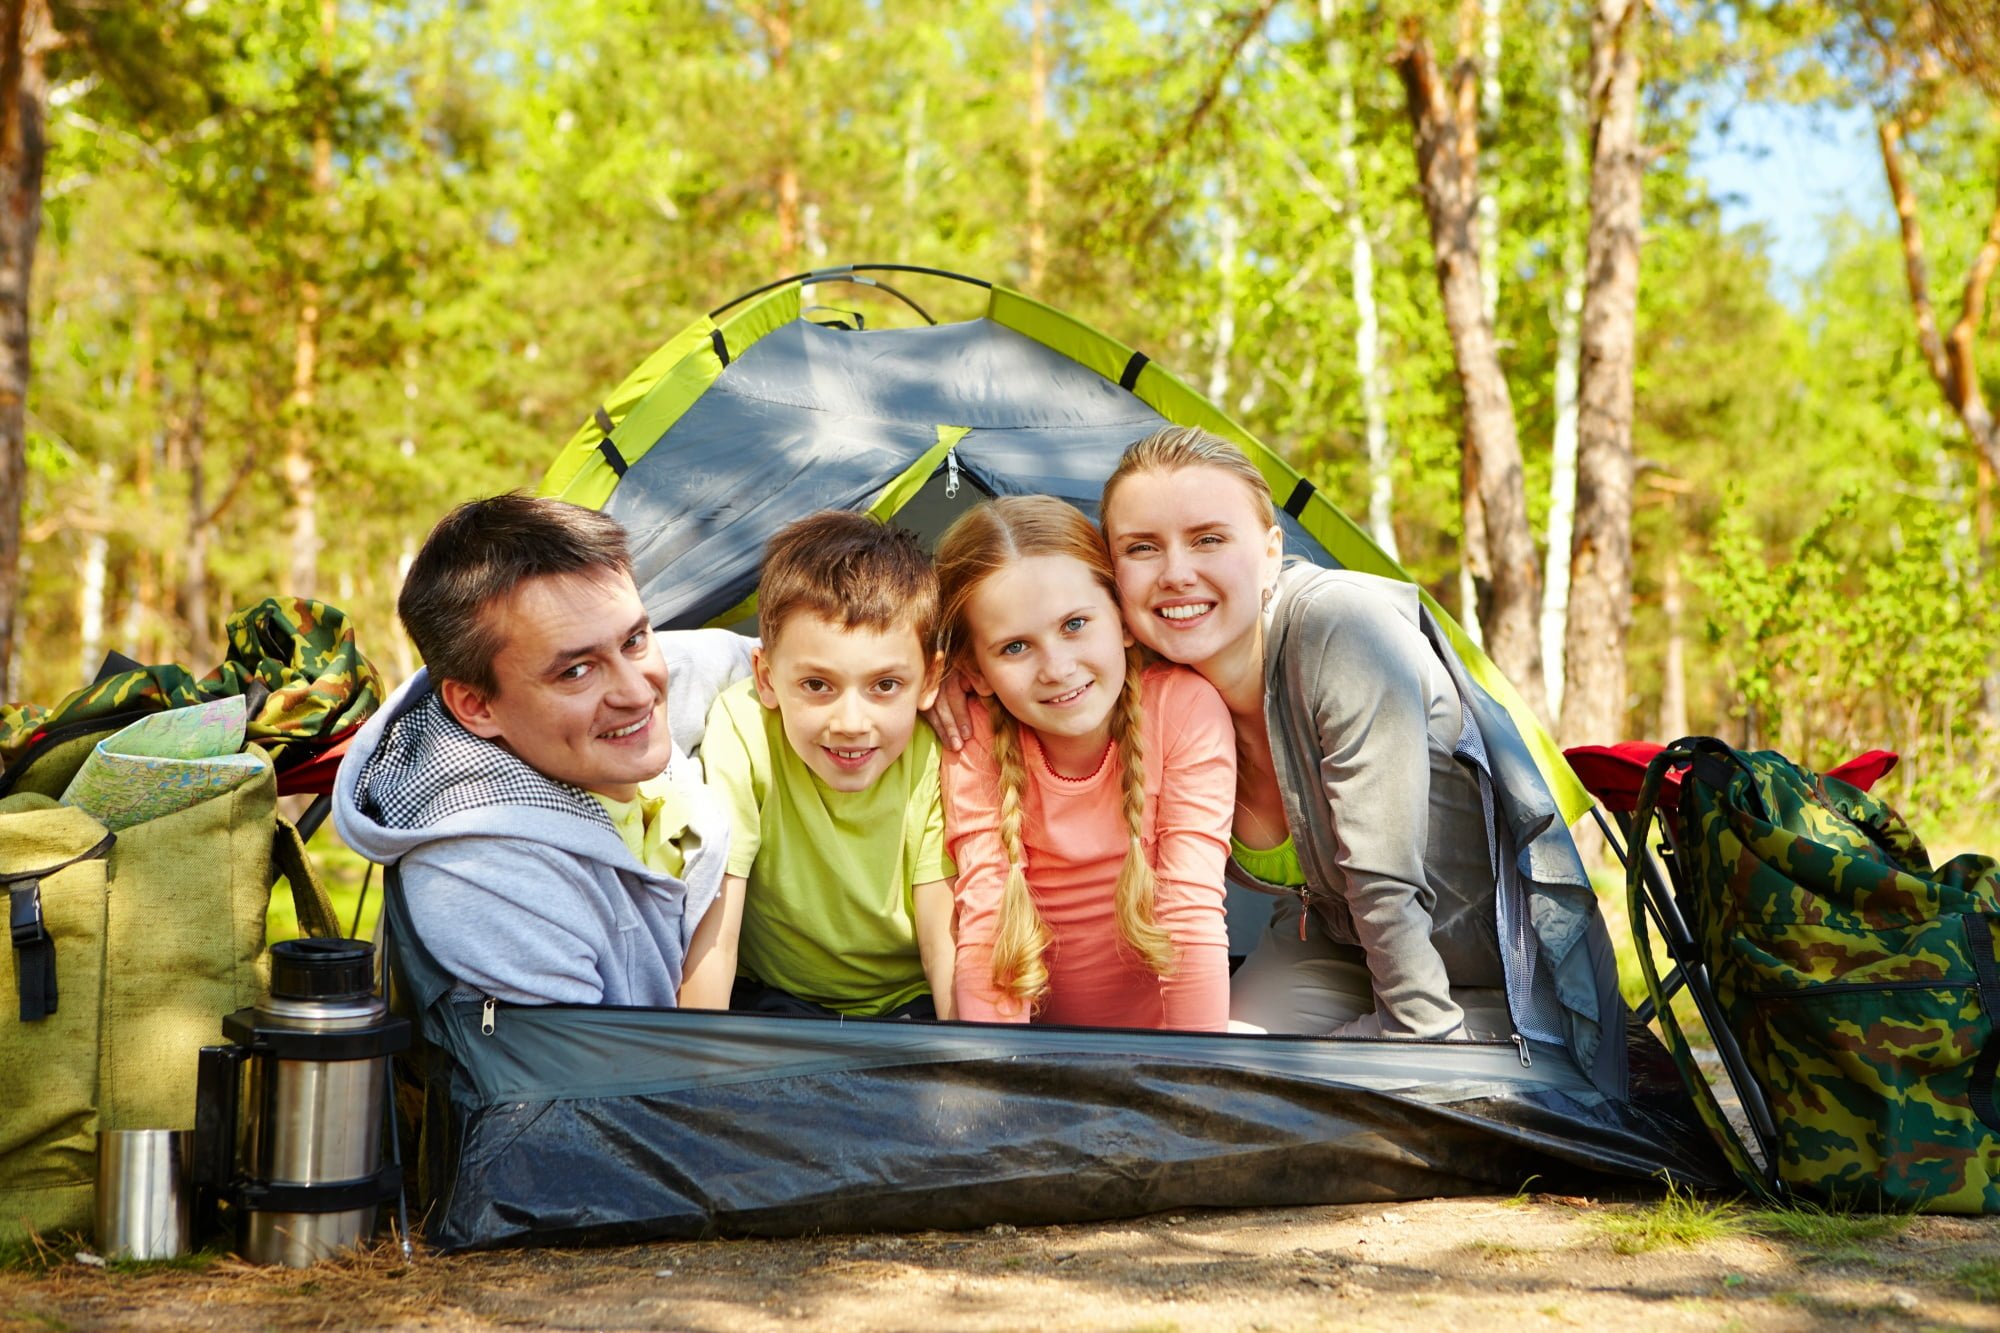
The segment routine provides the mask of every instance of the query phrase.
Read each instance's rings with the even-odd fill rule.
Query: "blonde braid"
[[[1053,937],[1032,899],[1025,874],[1022,836],[1023,794],[1027,781],[1017,721],[996,703],[990,712],[994,723],[993,752],[997,767],[1000,802],[998,833],[1009,864],[991,960],[992,983],[997,991],[1012,995],[1031,1009],[1049,990],[1049,975],[1043,959]]]
[[[1171,976],[1175,960],[1171,938],[1155,919],[1155,875],[1144,851],[1145,766],[1142,734],[1141,657],[1137,651],[1128,650],[1125,680],[1110,720],[1111,737],[1121,756],[1123,808],[1129,835],[1128,847],[1115,889],[1115,907],[1121,937],[1158,977]]]

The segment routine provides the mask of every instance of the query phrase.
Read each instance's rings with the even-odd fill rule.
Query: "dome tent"
[[[1696,1186],[1726,1178],[1662,1051],[1626,1014],[1596,902],[1565,829],[1590,801],[1518,695],[1428,598],[1433,633],[1452,647],[1498,783],[1524,798],[1511,834],[1532,891],[1498,904],[1514,1030],[1511,1041],[1431,1043],[780,1018],[735,1014],[496,1005],[455,985],[421,949],[392,890],[391,945],[403,996],[422,1020],[428,1239],[444,1248],[658,1237],[1076,1221],[1187,1206],[1342,1202],[1517,1189],[1527,1179],[1597,1191],[1664,1173]],[[1243,446],[1281,499],[1287,552],[1315,562],[1407,579],[1326,497],[1249,434],[1146,356],[1016,291],[934,271],[876,264],[785,278],[694,323],[635,369],[553,461],[541,490],[612,514],[629,532],[641,594],[657,626],[752,625],[759,557],[782,524],[824,507],[864,509],[933,538],[959,510],[989,495],[1053,493],[1094,515],[1102,483],[1126,445],[1164,424],[1200,425]],[[923,272],[985,290],[983,318],[884,330],[806,306],[805,289],[838,281],[890,288],[884,273]]]

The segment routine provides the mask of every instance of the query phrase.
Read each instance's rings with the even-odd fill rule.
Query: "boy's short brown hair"
[[[931,651],[938,614],[938,582],[930,559],[915,534],[856,511],[826,510],[795,521],[780,529],[768,543],[758,591],[758,632],[767,648],[775,643],[788,619],[804,611],[843,628],[886,632],[900,625],[912,628],[926,655]]]
[[[417,553],[398,597],[398,615],[435,681],[456,680],[487,696],[496,692],[494,661],[503,645],[487,611],[529,578],[597,572],[630,577],[631,565],[626,535],[620,523],[601,513],[559,500],[518,492],[462,503],[438,523]]]

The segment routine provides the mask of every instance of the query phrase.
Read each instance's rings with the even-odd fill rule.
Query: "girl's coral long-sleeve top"
[[[1142,844],[1156,875],[1155,918],[1171,939],[1175,963],[1171,976],[1162,980],[1123,942],[1115,916],[1115,887],[1128,845],[1120,764],[1114,754],[1092,778],[1073,782],[1052,774],[1033,731],[1021,729],[1024,770],[1023,860],[1030,893],[1054,939],[1044,958],[1051,986],[1034,1018],[1047,1023],[1223,1031],[1230,1011],[1224,876],[1235,791],[1235,750],[1231,719],[1216,689],[1189,669],[1159,664],[1142,674],[1145,799]],[[1008,865],[998,833],[999,793],[991,723],[984,708],[974,708],[974,739],[943,758],[947,845],[958,867],[955,996],[960,1019],[1020,1023],[1030,1017],[1021,1004],[992,986],[991,957]]]

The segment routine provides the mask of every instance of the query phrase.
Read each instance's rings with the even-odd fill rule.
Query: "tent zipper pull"
[[[945,461],[947,476],[944,494],[947,499],[955,498],[960,486],[959,466],[957,458],[955,445],[948,448]]]
[[[492,1036],[495,1030],[495,1018],[497,1003],[493,997],[486,997],[483,1001],[481,1012],[481,1031],[483,1035]]]
[[[1532,1058],[1526,1040],[1522,1034],[1515,1032],[1511,1038],[1516,1047],[1521,1064],[1523,1068],[1532,1068]]]

